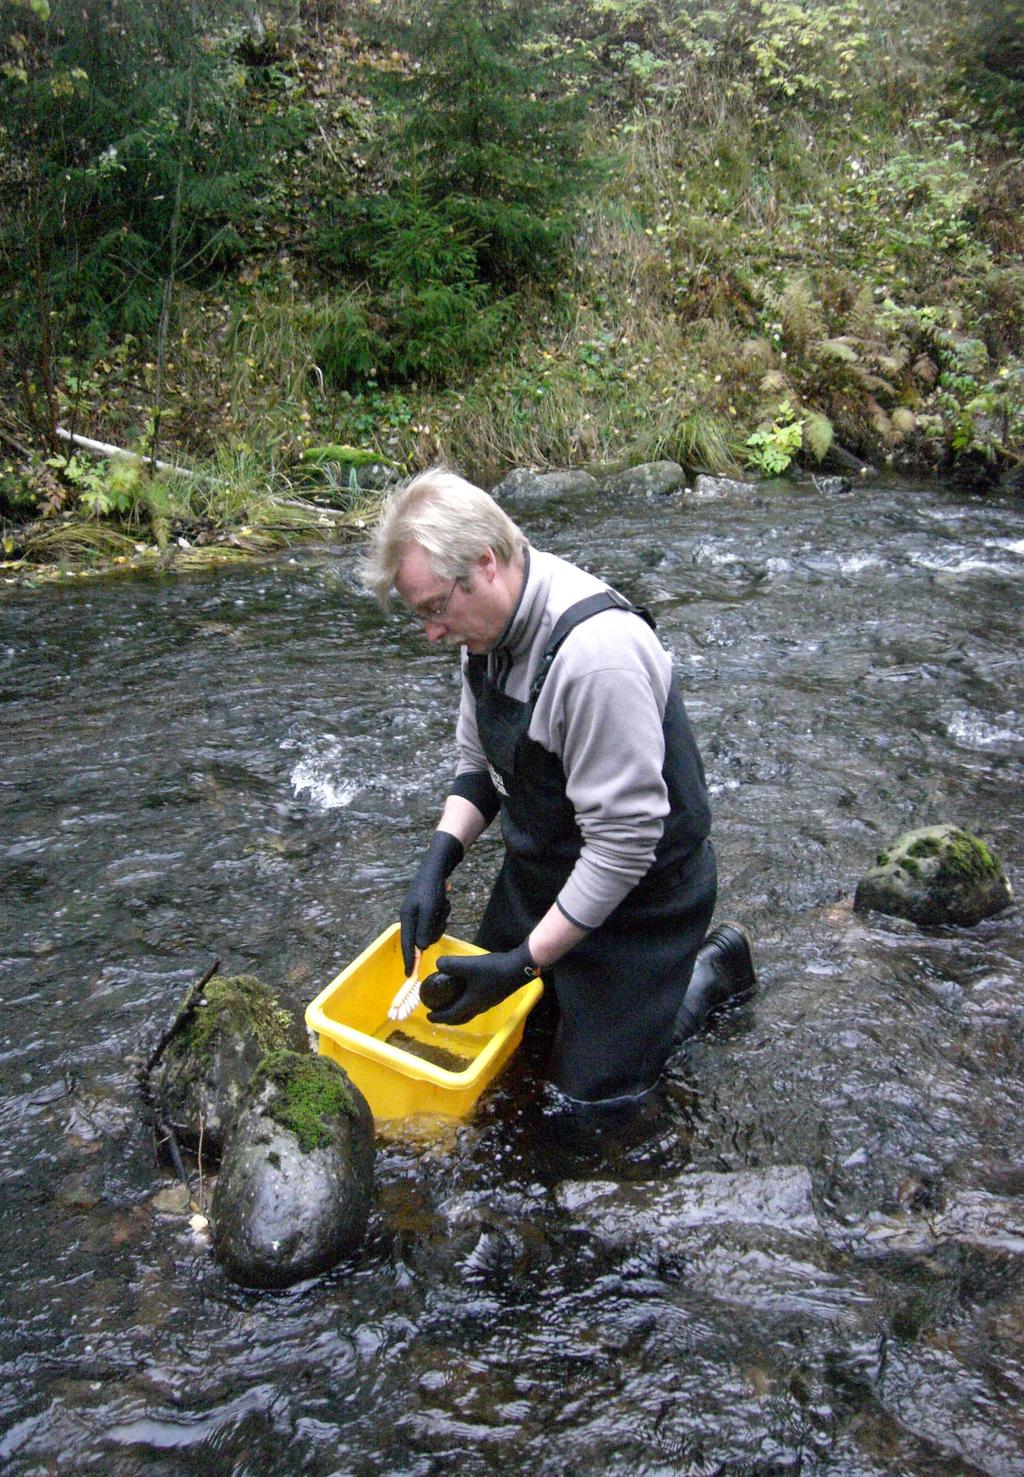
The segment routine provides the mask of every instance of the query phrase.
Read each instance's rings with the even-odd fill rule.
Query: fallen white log
[[[168,472],[192,478],[196,474],[189,469],[162,461],[153,459],[125,449],[78,435],[58,426],[55,431],[58,437],[76,447],[109,459],[119,459],[150,466],[160,472]]]

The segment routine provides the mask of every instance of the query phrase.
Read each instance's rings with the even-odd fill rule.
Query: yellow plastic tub
[[[366,1098],[376,1119],[386,1121],[432,1113],[455,1119],[467,1115],[486,1086],[497,1076],[520,1042],[527,1016],[543,992],[541,981],[532,981],[501,1003],[462,1026],[431,1025],[422,1004],[402,1022],[391,1021],[386,1013],[405,976],[400,947],[400,930],[397,922],[385,931],[313,1000],[305,1012],[306,1025],[318,1036],[319,1052],[339,1062]],[[422,955],[421,979],[433,971],[438,955],[484,953],[478,947],[446,935]]]

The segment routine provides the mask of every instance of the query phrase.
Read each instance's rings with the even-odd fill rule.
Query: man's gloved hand
[[[436,830],[400,909],[400,936],[403,961],[407,976],[413,973],[416,949],[425,950],[441,936],[451,909],[446,887],[446,879],[464,857],[465,851],[461,842],[449,832]]]
[[[530,953],[527,941],[514,950],[475,956],[443,956],[437,960],[437,969],[462,986],[461,992],[447,1008],[428,1012],[428,1020],[435,1024],[460,1025],[494,1006],[539,974]]]

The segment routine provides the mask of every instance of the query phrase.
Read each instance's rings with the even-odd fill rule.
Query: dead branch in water
[[[192,1191],[191,1183],[175,1132],[167,1121],[159,1093],[154,1088],[151,1074],[171,1041],[178,1035],[191,1019],[202,997],[203,990],[220,968],[219,958],[189,989],[172,1023],[163,1033],[145,1065],[139,1072],[139,1087],[154,1135],[154,1155],[159,1161],[161,1148],[166,1149],[176,1176],[185,1185],[191,1199]]]

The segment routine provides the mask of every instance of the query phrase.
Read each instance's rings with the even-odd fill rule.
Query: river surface
[[[1024,954],[1018,905],[970,930],[930,929],[850,911],[852,888],[884,844],[908,827],[953,820],[984,836],[1019,887],[1024,874],[1023,518],[1020,503],[883,480],[843,497],[784,482],[730,498],[520,503],[510,507],[538,545],[579,560],[652,609],[676,658],[713,793],[723,916],[743,919],[756,935],[760,987],[753,1003],[673,1058],[662,1090],[638,1123],[584,1133],[514,1063],[469,1121],[448,1133],[380,1135],[377,1206],[365,1246],[351,1264],[283,1294],[252,1293],[228,1283],[185,1215],[165,1208],[171,1172],[155,1162],[131,1060],[151,1050],[189,983],[219,958],[223,972],[255,972],[300,1009],[392,920],[446,790],[457,696],[456,659],[397,613],[384,618],[358,589],[353,550],[324,548],[198,576],[83,581],[0,597],[0,991],[0,1276],[0,1468],[13,1473],[557,1474],[1024,1473]],[[500,852],[487,837],[458,873],[451,932],[470,936]]]

